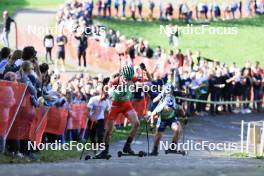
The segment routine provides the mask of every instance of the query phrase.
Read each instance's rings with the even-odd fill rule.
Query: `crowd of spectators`
[[[173,74],[175,78],[174,85],[181,91],[188,92],[188,97],[194,99],[207,100],[209,94],[211,101],[221,101],[252,100],[254,94],[254,100],[259,101],[258,103],[253,103],[255,110],[260,110],[261,102],[263,91],[263,72],[258,61],[254,64],[248,61],[242,69],[238,68],[235,63],[229,66],[225,63],[215,62],[210,59],[202,57],[198,50],[194,55],[191,50],[187,50],[186,53],[182,53],[181,49],[167,51],[158,46],[154,49],[149,46],[148,42],[140,38],[136,38],[128,39],[118,31],[110,30],[104,30],[100,32],[92,32],[91,37],[96,39],[102,47],[112,47],[127,61],[126,64],[133,64],[136,58],[140,57],[157,60],[158,64],[151,67],[154,68],[152,73],[154,77],[163,80],[162,83],[167,78],[169,74]],[[197,103],[190,103],[190,113],[205,112],[205,103],[199,103],[195,106],[193,105]],[[224,106],[223,105],[224,111],[233,112],[239,112],[235,105],[230,105]],[[238,105],[240,107],[239,111],[243,113],[247,113],[251,112],[248,107],[248,103]],[[212,114],[218,113],[219,108],[212,104],[209,112]],[[71,24],[73,23],[69,21],[82,21],[82,18],[63,20]],[[169,35],[170,43],[175,43],[175,37]],[[93,26],[93,31],[99,31],[100,26]],[[169,65],[170,71],[165,70],[165,65]],[[176,28],[176,34],[179,35]],[[173,25],[169,25],[172,29]],[[202,89],[201,86],[205,86]]]
[[[139,0],[95,0],[97,1],[89,0],[80,1],[76,0],[69,0],[62,6],[60,10],[60,14],[65,14],[67,19],[72,18],[83,16],[87,19],[91,19],[92,15],[106,18],[114,16],[117,17],[126,17],[130,16],[134,20],[153,19],[155,15],[155,10],[159,10],[159,20],[172,20],[177,13],[178,18],[187,20],[189,23],[193,18],[198,20],[202,18],[207,20],[212,19],[217,19],[221,17],[225,20],[228,19],[233,19],[237,17],[241,17],[244,10],[247,16],[255,14],[264,14],[264,4],[263,0],[251,0],[241,1],[237,0],[227,1],[223,1],[221,4],[214,0],[209,3],[199,2],[196,3],[192,2],[183,2],[185,1],[174,3],[170,2],[147,0],[149,1]],[[144,11],[148,11],[147,15],[142,14]],[[113,9],[115,12],[111,13]],[[131,14],[126,14],[129,12]],[[61,18],[62,16],[58,17]]]
[[[93,77],[89,76],[89,74],[77,74],[67,81],[63,81],[60,75],[51,70],[46,62],[39,65],[39,61],[37,57],[37,53],[33,46],[28,46],[21,50],[16,50],[12,52],[8,47],[3,47],[0,52],[0,80],[3,80],[24,83],[29,87],[27,87],[31,102],[34,107],[38,107],[42,106],[49,107],[55,106],[58,108],[63,107],[67,107],[71,104],[76,104],[87,103],[91,97],[99,94],[98,86],[102,85],[103,77],[104,76],[100,75]],[[28,145],[26,140],[7,140],[7,148],[9,152],[14,154],[19,157],[26,155],[33,159],[36,157],[27,149]],[[45,135],[44,140],[51,142],[57,140],[65,141],[65,139],[78,141],[82,140],[82,136],[84,136],[84,131],[82,135],[80,135],[80,130],[76,136],[77,131],[68,130],[65,136],[58,136],[49,134]],[[2,144],[1,140],[0,144]]]

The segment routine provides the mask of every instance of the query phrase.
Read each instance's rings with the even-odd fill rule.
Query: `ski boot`
[[[152,151],[149,155],[152,156],[158,156],[159,152],[158,151],[158,146],[154,146],[154,147]]]
[[[107,144],[105,150],[102,151],[93,157],[92,159],[107,159],[107,160],[111,158],[111,155],[109,155],[109,147]]]
[[[125,153],[131,155],[135,155],[135,153],[131,148],[131,147],[130,143],[126,143],[123,149],[123,153]]]

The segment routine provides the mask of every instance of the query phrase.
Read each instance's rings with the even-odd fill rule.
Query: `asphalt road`
[[[29,164],[10,164],[0,165],[0,175],[15,175],[33,176],[48,175],[69,176],[73,175],[77,176],[86,175],[86,176],[93,175],[113,175],[117,176],[129,175],[134,176],[157,175],[172,176],[176,175],[187,176],[191,175],[236,176],[251,176],[256,175],[263,176],[264,170],[264,161],[250,158],[237,158],[228,156],[228,151],[189,151],[189,155],[185,156],[170,154],[172,155],[165,155],[164,151],[160,151],[160,155],[157,157],[145,157],[141,158],[135,157],[126,157],[118,158],[117,153],[122,147],[125,141],[119,141],[111,146],[111,154],[114,156],[109,160],[97,160],[81,161],[77,158],[57,163]],[[185,130],[186,140],[191,140],[198,141],[205,140],[213,143],[222,142],[230,142],[239,143],[240,137],[240,122],[242,119],[246,121],[257,120],[263,119],[263,114],[253,114],[249,115],[239,115],[208,117],[210,116],[193,118]],[[133,145],[133,148],[138,151],[141,150],[147,150],[147,144],[145,136],[141,136]],[[171,141],[171,135],[169,130],[164,137],[162,141]],[[154,137],[150,137],[152,141]]]

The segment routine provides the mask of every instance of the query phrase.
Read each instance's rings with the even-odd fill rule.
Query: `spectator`
[[[155,50],[154,57],[154,59],[159,59],[161,56],[161,47],[159,46],[157,46]]]
[[[105,18],[107,15],[108,4],[108,0],[104,0],[103,3],[103,17]]]
[[[179,47],[179,31],[178,26],[173,26],[171,23],[169,26],[168,33],[169,39],[169,43],[170,47],[177,48]]]
[[[10,72],[14,72],[14,73],[18,71],[19,69],[19,68],[15,63],[17,60],[22,58],[22,51],[20,50],[15,50],[11,56],[9,60],[9,62],[5,69],[5,73]]]
[[[243,91],[242,100],[245,101],[250,101],[251,99],[251,89],[253,85],[253,81],[252,79],[251,72],[250,68],[245,68],[242,73],[243,74],[242,79],[242,84],[243,88],[242,86]],[[244,103],[243,108],[241,111],[243,112],[241,113],[251,113],[251,110],[249,108],[249,103]]]
[[[167,20],[171,21],[172,20],[173,12],[174,11],[173,7],[171,3],[168,3],[165,9],[165,16]]]
[[[235,19],[235,14],[238,9],[239,9],[239,6],[237,2],[233,0],[230,5],[232,16],[233,19]]]
[[[179,10],[179,18],[181,19],[185,19],[186,22],[189,23],[192,21],[192,11],[190,11],[188,5],[185,3],[181,4],[180,3]]]
[[[111,17],[111,12],[112,0],[108,0],[107,4],[108,16]]]
[[[210,9],[211,19],[216,20],[221,16],[221,10],[219,5],[215,0],[210,7],[212,7]]]
[[[3,43],[4,46],[9,47],[9,35],[11,27],[11,23],[14,23],[16,26],[16,22],[9,16],[8,11],[4,11],[3,14],[3,30],[1,35],[1,39]]]
[[[58,70],[58,60],[60,63],[61,67],[61,71],[64,72],[65,70],[65,46],[67,43],[67,37],[63,34],[63,30],[60,30],[59,34],[56,39],[57,47],[58,47],[57,52],[57,59],[55,63],[56,70]]]
[[[243,2],[240,0],[239,3],[238,7],[239,9],[239,15],[240,13],[239,17],[242,18],[243,13],[242,15],[243,11],[242,13],[243,6]]]
[[[154,17],[154,13],[155,3],[151,0],[147,1],[149,2],[149,17],[151,21]]]
[[[205,3],[200,2],[196,7],[196,17],[198,20],[201,19],[201,16],[199,15],[203,14],[205,19],[207,20],[208,18],[208,5]]]
[[[177,49],[176,55],[176,59],[178,62],[178,66],[181,67],[184,65],[184,56],[181,52],[181,49]]]
[[[21,70],[19,72],[20,79],[18,80],[21,82],[27,84],[28,90],[31,95],[31,101],[34,106],[39,106],[39,102],[37,100],[37,90],[35,86],[34,87],[35,82],[32,81],[31,77],[34,71],[34,68],[32,63],[28,61],[24,61],[21,66]]]
[[[87,106],[88,108],[88,116],[89,120],[88,125],[88,133],[92,144],[99,144],[103,142],[104,132],[105,119],[107,116],[110,109],[110,103],[107,97],[108,96],[106,92],[103,91],[103,85],[99,86],[95,95],[89,101]]]
[[[163,5],[164,5],[162,1],[160,1],[159,9],[160,13],[159,17],[160,21],[163,21],[164,19],[164,9]]]
[[[103,4],[102,0],[97,0],[97,14],[100,18],[101,14],[102,9],[103,5]]]
[[[143,20],[143,15],[142,14],[143,8],[143,4],[141,0],[137,0],[138,13],[139,13],[140,20]]]
[[[0,78],[2,78],[6,67],[8,65],[9,59],[9,58],[11,51],[8,47],[5,47],[1,49],[0,54]]]
[[[83,32],[81,33],[77,33],[75,34],[75,38],[77,41],[77,48],[78,62],[79,70],[80,70],[82,66],[81,64],[81,60],[83,57],[83,65],[86,69],[86,50],[88,46],[88,39],[85,33]]]
[[[50,62],[53,64],[52,55],[52,49],[54,46],[54,39],[53,35],[52,35],[50,30],[49,29],[47,35],[45,35],[43,42],[43,44],[46,49],[45,58],[46,58],[46,62],[49,63],[48,58],[49,55]]]
[[[253,87],[254,97],[254,101],[259,101],[255,103],[254,102],[253,106],[255,110],[259,112],[261,109],[261,84],[263,83],[261,83],[263,79],[263,76],[262,76],[260,71],[257,71],[253,76],[252,80],[253,82]]]
[[[211,94],[211,101],[214,102],[219,102],[221,97],[221,93],[222,87],[223,89],[225,85],[222,78],[221,77],[221,71],[218,69],[215,71],[212,70],[211,73],[209,80],[209,91]],[[211,115],[214,115],[219,114],[219,105],[213,104],[211,104],[210,109]]]
[[[126,5],[127,1],[126,0],[122,0],[122,16],[125,17],[126,17]]]
[[[130,5],[131,18],[134,20],[136,20],[136,0],[131,0]]]
[[[84,7],[87,13],[87,18],[92,18],[93,10],[94,7],[93,0],[86,0],[85,3]]]
[[[118,17],[119,13],[119,0],[115,0],[114,5],[116,11],[116,15],[114,16]]]

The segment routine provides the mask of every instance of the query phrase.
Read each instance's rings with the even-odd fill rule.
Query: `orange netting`
[[[67,129],[76,129],[85,128],[87,123],[88,111],[87,107],[85,103],[81,104],[72,104],[69,109],[69,118],[68,122]]]
[[[7,131],[11,124],[13,118],[14,120],[15,118],[15,113],[18,111],[20,102],[22,101],[26,90],[26,86],[25,84],[21,84],[14,82],[4,81],[0,80],[0,93],[1,97],[0,102],[0,136],[5,136],[7,135]]]
[[[44,107],[36,108],[32,105],[29,94],[26,94],[26,95],[20,108],[19,109],[17,116],[13,124],[10,132],[8,135],[8,139],[29,140],[39,142],[37,143],[41,142],[42,136],[46,127],[47,119],[46,117],[47,111]]]
[[[47,125],[45,131],[45,132],[53,134],[62,135],[64,132],[66,128],[67,121],[68,115],[68,110],[65,108],[63,108],[51,107],[47,115]]]

